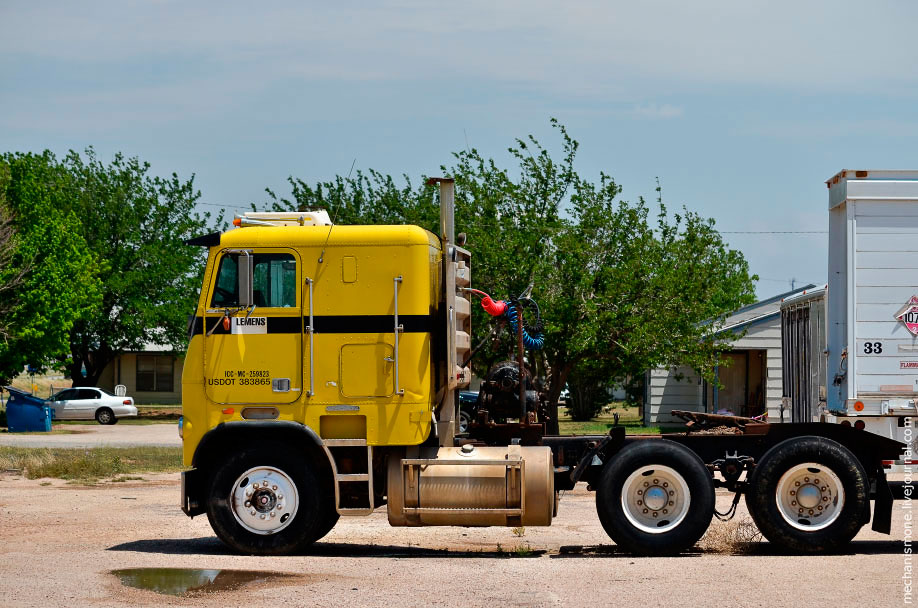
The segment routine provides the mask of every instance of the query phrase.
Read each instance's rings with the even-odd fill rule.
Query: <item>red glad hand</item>
[[[490,296],[484,296],[481,302],[481,304],[485,311],[492,316],[498,316],[503,315],[507,308],[506,302],[499,300],[495,301],[490,298]]]

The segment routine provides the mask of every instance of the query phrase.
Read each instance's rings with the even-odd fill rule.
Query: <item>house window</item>
[[[173,392],[173,357],[158,355],[137,355],[136,390],[146,392]]]

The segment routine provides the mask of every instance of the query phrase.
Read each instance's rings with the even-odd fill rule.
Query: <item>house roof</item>
[[[814,284],[807,284],[802,288],[782,293],[740,308],[726,318],[723,326],[716,331],[716,335],[722,335],[729,332],[738,332],[752,326],[772,321],[780,317],[782,303],[788,298],[807,293],[818,286]]]

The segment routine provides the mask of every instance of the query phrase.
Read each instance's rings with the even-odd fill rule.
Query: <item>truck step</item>
[[[328,447],[366,447],[367,443],[366,439],[324,439],[323,444]]]
[[[337,474],[336,479],[340,482],[356,482],[361,481],[366,482],[370,481],[370,477],[368,473],[359,473],[355,474]]]
[[[362,508],[345,508],[339,507],[337,510],[338,514],[342,516],[364,516],[369,515],[373,513],[374,509],[370,508],[360,507]]]

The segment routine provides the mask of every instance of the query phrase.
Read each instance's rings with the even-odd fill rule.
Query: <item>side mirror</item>
[[[241,307],[249,307],[254,303],[253,290],[253,278],[254,262],[253,257],[249,252],[244,252],[237,257],[238,269],[238,305]]]

